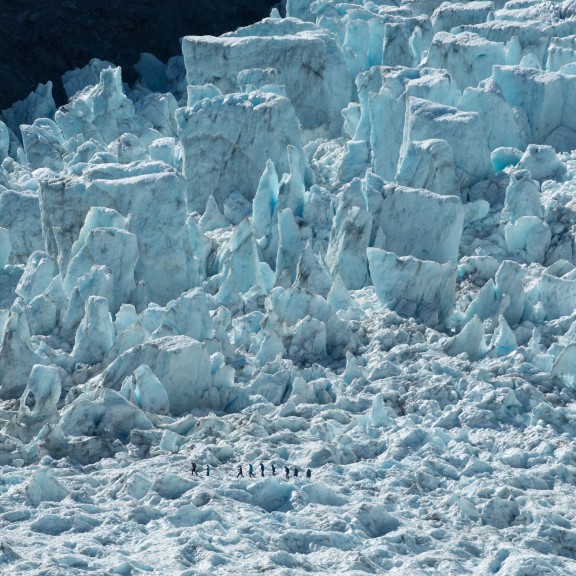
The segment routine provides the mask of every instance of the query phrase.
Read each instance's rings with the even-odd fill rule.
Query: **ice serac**
[[[498,328],[495,330],[491,344],[494,348],[498,357],[507,355],[514,351],[517,347],[517,341],[514,333],[506,321],[504,316],[500,316]]]
[[[19,435],[22,440],[29,441],[39,432],[40,428],[46,424],[52,424],[58,421],[59,417],[57,407],[61,393],[61,384],[59,372],[55,367],[51,366],[36,365],[32,368],[27,385],[20,400],[20,406],[16,420],[17,424],[26,430],[20,430]],[[31,409],[25,404],[31,398],[35,401]]]
[[[39,84],[34,92],[31,92],[25,99],[16,102],[9,108],[2,111],[2,120],[16,135],[20,135],[20,125],[24,124],[31,125],[36,119],[43,118],[53,118],[56,108],[55,102],[52,93],[53,83],[49,81],[45,84]]]
[[[367,252],[370,272],[376,293],[382,305],[390,308],[403,317],[413,317],[430,326],[440,326],[446,323],[453,309],[456,293],[456,266],[453,262],[440,263],[427,260],[420,260],[411,256],[400,257],[393,253],[376,248],[368,248]]]
[[[21,125],[22,140],[27,161],[32,169],[36,169],[46,167],[56,172],[62,171],[64,167],[63,157],[65,153],[63,137],[57,125],[52,120],[45,118],[41,118],[34,121],[33,125]]]
[[[200,341],[204,341],[212,335],[212,324],[208,310],[205,292],[199,288],[195,288],[184,293],[177,299],[168,303],[166,307],[166,311],[160,327],[153,333],[153,337],[158,338],[169,336],[185,335]]]
[[[10,242],[10,231],[5,228],[0,228],[0,269],[4,268],[8,263],[8,259],[12,250],[12,246]]]
[[[90,297],[95,296],[105,298],[109,304],[114,301],[114,279],[110,270],[104,266],[93,266],[90,270],[78,279],[76,285],[71,293],[62,318],[62,336],[72,341],[80,322],[84,316],[86,303]]]
[[[278,206],[279,184],[278,178],[273,162],[268,160],[264,171],[259,182],[257,190],[253,200],[252,212],[253,230],[254,237],[258,244],[258,248],[261,259],[269,265],[274,267],[277,259],[278,243],[278,227],[277,223],[278,215]]]
[[[396,177],[396,182],[401,185],[413,188],[425,189],[441,195],[460,195],[460,187],[455,167],[452,149],[445,140],[431,139],[432,140],[410,142],[403,156],[400,160]]]
[[[107,68],[115,68],[112,63],[95,58],[93,58],[83,67],[65,72],[62,76],[62,83],[67,96],[70,99],[78,92],[89,86],[93,86],[99,83],[101,71]]]
[[[360,114],[354,136],[354,141],[363,141],[370,144],[372,170],[378,175],[387,180],[392,181],[397,171],[404,134],[407,104],[410,97],[415,97],[425,99],[449,106],[456,106],[461,96],[460,90],[446,71],[432,68],[424,68],[420,70],[379,66],[374,66],[370,70],[361,73],[356,77]],[[413,138],[418,141],[433,137],[446,138],[439,134],[425,138]]]
[[[421,52],[419,45],[426,46],[430,43],[433,33],[432,27],[429,18],[423,15],[419,16],[402,18],[397,21],[391,21],[384,24],[384,42],[382,64],[392,66],[405,66],[411,68],[417,66],[420,60]]]
[[[105,355],[112,347],[116,336],[115,329],[109,310],[109,304],[106,298],[95,296],[90,296],[85,307],[85,315],[81,321],[76,334],[75,345],[72,351],[72,355],[75,361],[84,364],[95,364],[101,361]]]
[[[228,195],[238,190],[250,202],[254,196],[267,161],[271,160],[279,174],[290,172],[287,145],[292,145],[301,157],[302,149],[298,120],[291,103],[287,98],[263,92],[253,92],[249,94],[232,94],[201,100],[190,107],[178,109],[176,116],[183,152],[183,173],[188,183],[187,198],[188,210],[203,213],[211,194],[221,210]]]
[[[121,69],[117,67],[105,67],[100,70],[99,82],[75,94],[69,103],[55,114],[55,120],[66,139],[80,135],[95,137],[109,143],[126,133],[138,130],[139,123],[134,119],[135,111],[133,102],[124,93],[122,83]]]
[[[278,215],[278,250],[276,262],[276,278],[279,280],[284,271],[288,271],[290,282],[294,282],[296,278],[298,263],[302,247],[299,227],[290,208],[286,208]]]
[[[531,173],[527,170],[515,170],[510,175],[510,180],[506,190],[505,204],[501,213],[503,220],[513,223],[519,218],[525,216],[536,216],[543,219],[544,212],[540,197],[540,187],[538,183],[531,178]]]
[[[135,370],[133,374],[125,379],[120,390],[121,395],[146,412],[157,414],[169,414],[169,400],[165,390],[161,382],[147,365],[141,365]]]
[[[289,174],[285,175],[279,185],[278,200],[278,211],[289,208],[295,216],[302,217],[303,213],[305,188],[304,175],[304,168],[302,164],[302,156],[296,147],[289,145],[287,149],[290,169]]]
[[[576,306],[576,281],[568,278],[557,277],[551,274],[544,272],[539,279],[537,297],[542,306],[546,318],[550,320],[555,319],[572,314]]]
[[[296,350],[301,350],[306,354],[306,347],[313,343],[315,333],[325,333],[326,353],[333,358],[338,359],[345,356],[346,351],[356,351],[358,344],[357,340],[346,323],[340,320],[335,312],[324,298],[297,287],[285,289],[281,287],[275,287],[270,293],[266,300],[267,318],[266,327],[274,328],[285,338],[285,344],[289,345],[294,336],[303,344],[308,343],[303,348],[297,347]],[[307,334],[305,328],[313,328],[311,333]],[[311,322],[307,317],[317,322]]]
[[[296,280],[295,285],[301,288],[305,289],[314,294],[318,294],[326,298],[330,290],[332,284],[332,280],[328,271],[324,265],[314,253],[310,242],[307,242],[302,251],[298,262]]]
[[[461,185],[468,186],[486,178],[491,174],[490,153],[481,117],[477,112],[464,112],[454,107],[441,104],[420,98],[411,97],[408,101],[401,154],[402,157],[412,141],[435,139],[445,139],[452,149],[454,157],[454,162]]]
[[[217,38],[206,36],[187,36],[181,41],[189,85],[213,83],[224,93],[236,92],[239,88],[237,77],[242,70],[275,68],[279,73],[278,82],[285,86],[287,96],[292,102],[304,130],[318,130],[326,136],[339,136],[342,125],[341,111],[351,99],[352,80],[341,48],[332,36],[322,29],[312,24],[289,18],[285,19],[270,19]]]
[[[128,301],[136,287],[134,276],[134,270],[138,261],[138,247],[136,235],[117,228],[95,228],[88,233],[82,246],[69,263],[64,283],[64,287],[70,295],[78,279],[96,265],[108,266],[114,277],[114,300],[110,303],[111,311],[115,312],[121,304]]]
[[[368,282],[369,278],[366,250],[369,244],[372,227],[372,218],[369,212],[361,207],[355,206],[349,207],[341,206],[335,216],[326,258],[332,276],[338,275],[348,289],[360,289]]]
[[[36,507],[45,502],[60,502],[68,496],[69,492],[56,478],[51,472],[49,468],[40,468],[34,474],[32,478],[26,487],[26,491],[28,499],[31,505]]]
[[[505,234],[506,243],[509,253],[518,255],[527,263],[538,262],[543,263],[548,248],[550,244],[552,234],[549,226],[546,222],[536,216],[522,216],[513,223],[507,223],[504,230]]]
[[[400,256],[412,256],[424,260],[433,260],[439,262],[456,261],[464,222],[464,209],[459,197],[441,195],[425,190],[418,190],[392,184],[386,184],[383,190],[383,202],[379,223],[385,235],[384,248]]]
[[[525,272],[522,266],[516,262],[508,260],[504,260],[501,264],[495,276],[498,297],[502,299],[508,297],[509,302],[503,312],[504,317],[508,324],[514,327],[520,322],[524,312],[525,298],[524,288],[522,284]]]
[[[461,332],[449,340],[445,347],[445,351],[450,355],[454,356],[465,353],[470,360],[476,361],[483,357],[488,351],[485,340],[485,334],[484,327],[480,318],[475,315],[464,327]]]
[[[510,166],[516,166],[522,156],[522,154],[520,150],[512,146],[505,146],[501,147],[497,147],[491,151],[491,165],[495,173],[501,172],[506,168]]]
[[[532,176],[535,180],[542,181],[550,179],[561,180],[567,172],[566,166],[558,157],[553,146],[530,144],[518,162],[517,168],[529,170]],[[562,150],[563,146],[558,148]]]
[[[73,246],[92,207],[111,208],[128,220],[126,233],[103,229],[91,231],[86,240],[97,247],[106,236],[115,246],[122,237],[133,247],[132,234],[137,239],[138,259],[134,269],[134,281],[145,283],[150,300],[164,304],[194,285],[192,258],[186,224],[186,183],[182,176],[167,164],[156,162],[137,162],[129,164],[104,164],[91,166],[80,177],[68,176],[57,179],[49,178],[42,180],[40,198],[43,230],[46,236],[47,251],[58,263],[60,274],[65,275],[69,265]],[[124,299],[130,283],[129,273],[122,270],[123,262],[121,252],[113,252],[104,258],[121,277],[115,278],[116,288]],[[135,254],[132,247],[130,261],[133,266]],[[100,210],[99,219],[105,218]],[[122,301],[113,304],[118,308]]]
[[[177,416],[198,408],[224,409],[228,399],[228,384],[218,371],[222,369],[217,366],[214,373],[208,351],[205,345],[187,336],[167,336],[134,347],[117,357],[103,373],[99,383],[106,388],[120,389],[125,379],[137,370],[140,366],[147,365],[161,382],[167,394],[170,406],[170,413]],[[222,370],[227,371],[233,368],[224,366]]]
[[[432,25],[435,31],[449,31],[456,26],[463,25],[481,24],[487,20],[489,16],[495,8],[495,3],[490,1],[472,1],[467,3],[447,2],[443,2],[435,9],[430,17]]]
[[[248,292],[252,287],[257,286],[264,287],[264,281],[258,255],[257,247],[253,232],[252,222],[249,218],[245,218],[233,232],[228,243],[218,255],[218,259],[223,276],[229,278],[232,273],[235,279],[234,286],[235,291],[242,293]]]
[[[198,222],[198,225],[203,232],[207,232],[228,226],[229,222],[221,212],[213,196],[211,194],[208,199],[204,213]]]
[[[492,114],[499,118],[499,122],[483,122],[482,127],[486,136],[486,143],[493,154],[496,148],[506,148],[506,159],[509,164],[518,152],[512,152],[512,150],[525,148],[530,140],[530,127],[526,115],[522,110],[511,104],[505,99],[499,86],[491,79],[487,79],[477,87],[468,87],[464,91],[458,107],[461,111],[476,112],[483,118]],[[506,165],[492,161],[494,171],[502,170]]]
[[[37,354],[32,345],[29,326],[23,301],[18,298],[12,306],[4,329],[0,346],[0,397],[4,399],[19,398],[28,383],[30,373],[34,365],[40,365],[48,363]]]
[[[133,429],[146,430],[153,428],[152,423],[145,413],[127,400],[116,391],[104,388],[100,388],[95,390],[84,392],[77,398],[75,402],[65,407],[62,411],[59,427],[66,436],[76,437],[81,436],[103,436],[126,441]]]
[[[530,142],[534,144],[553,144],[558,152],[572,150],[576,144],[576,123],[575,106],[570,95],[573,91],[576,81],[576,77],[557,73],[512,66],[494,66],[492,77],[501,90],[503,96],[511,106],[522,109],[526,115],[530,130]]]
[[[31,300],[45,291],[56,274],[57,270],[54,260],[45,252],[35,251],[29,257],[15,292],[19,296],[28,304]]]
[[[438,32],[434,37],[423,63],[425,66],[438,68],[447,70],[454,78],[460,89],[470,86],[475,87],[478,83],[491,75],[493,66],[497,64],[502,65],[507,64],[504,44],[489,41],[475,34],[465,32],[457,35],[446,32]]]
[[[15,190],[5,189],[0,194],[0,226],[8,230],[11,248],[9,260],[10,264],[25,264],[32,251],[45,251],[41,225],[39,197],[35,191],[27,190]]]
[[[463,321],[468,323],[475,317],[482,321],[492,319],[501,309],[506,307],[506,303],[501,300],[495,286],[494,280],[491,277],[482,287],[468,307],[463,317]]]

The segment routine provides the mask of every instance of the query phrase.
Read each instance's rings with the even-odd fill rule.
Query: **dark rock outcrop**
[[[179,38],[191,34],[204,34],[217,35],[254,22],[268,15],[277,0],[41,0],[12,0],[3,4],[0,14],[0,109],[8,108],[13,102],[25,98],[41,82],[54,81],[53,93],[58,105],[66,101],[59,77],[65,72],[85,65],[94,57],[122,66],[124,80],[131,82],[136,78],[133,66],[138,60],[141,52],[150,52],[163,61],[180,53]]]

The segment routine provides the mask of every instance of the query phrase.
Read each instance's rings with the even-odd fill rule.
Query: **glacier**
[[[0,114],[0,574],[164,574],[169,575],[342,573],[532,576],[576,574],[576,449],[576,13],[571,2],[384,0],[287,0],[260,22],[217,37],[185,36],[181,55],[166,64],[146,53],[135,67],[139,80],[127,85],[117,65],[96,59],[62,77],[69,102],[57,108],[48,83]]]

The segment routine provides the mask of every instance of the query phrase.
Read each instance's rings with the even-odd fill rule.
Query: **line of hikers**
[[[191,475],[195,475],[198,476],[198,468],[196,462],[191,462]],[[255,477],[254,469],[254,465],[250,462],[248,472],[249,477]],[[237,465],[237,478],[244,477],[242,465]],[[265,465],[261,461],[259,467],[261,476],[265,477]],[[286,479],[290,478],[290,474],[291,470],[288,466],[284,466],[285,476]],[[312,473],[311,469],[309,468],[305,472],[306,478],[311,479]],[[293,472],[293,477],[299,477],[299,471],[297,467],[294,467]],[[272,462],[271,467],[272,476],[276,476],[276,467]],[[206,476],[210,476],[210,465],[206,463]]]
[[[254,471],[254,467],[252,463],[249,464],[248,473],[249,477],[255,477]],[[242,465],[238,465],[237,470],[238,472],[236,477],[244,477]],[[265,475],[265,466],[262,461],[259,466],[261,475],[263,478]],[[290,477],[290,469],[288,466],[284,466],[286,480]],[[276,476],[276,467],[272,462],[271,467],[272,476]],[[306,472],[306,476],[309,480],[311,478],[312,472],[309,467]],[[297,467],[294,467],[293,476],[298,478],[299,472]]]

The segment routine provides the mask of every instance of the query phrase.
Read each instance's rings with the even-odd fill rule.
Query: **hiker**
[[[253,472],[254,472],[253,464],[251,462],[249,465],[249,477],[253,477],[255,476]]]
[[[288,466],[285,466],[285,473],[286,479],[288,479],[290,475],[290,470]]]
[[[275,476],[276,474],[276,469],[274,464],[271,464],[272,475]]]
[[[310,468],[308,468],[306,472],[306,476],[308,479],[312,479],[311,478],[312,473]]]
[[[243,474],[243,470],[241,465],[240,464],[237,468],[238,471],[237,478],[240,477],[244,478]]]
[[[263,478],[265,474],[264,473],[265,467],[262,461],[260,464],[261,477],[262,476]]]
[[[208,463],[206,466],[206,476],[209,477],[210,475],[210,467]]]
[[[298,477],[298,470],[295,466],[294,471],[294,477]]]
[[[197,467],[197,466],[196,462],[192,462],[191,465],[191,475],[192,475],[196,474],[194,475],[198,476]]]

